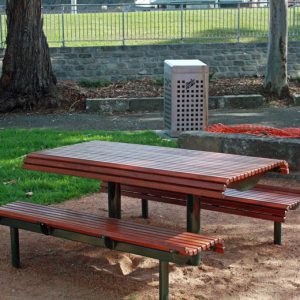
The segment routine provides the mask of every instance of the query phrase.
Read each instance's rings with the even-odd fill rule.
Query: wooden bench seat
[[[203,209],[256,218],[274,221],[274,244],[281,244],[281,223],[285,221],[287,211],[298,208],[300,201],[300,190],[291,189],[266,185],[258,185],[250,190],[244,191],[240,191],[233,189],[227,189],[224,194],[223,198],[199,197],[200,201],[200,208]],[[148,200],[186,206],[186,195],[181,193],[167,192],[159,190],[138,187],[130,185],[121,185],[121,193],[125,196],[142,199],[142,214],[144,218],[148,218]],[[103,182],[101,185],[101,192],[107,192],[107,183]]]
[[[194,264],[198,264],[198,260],[199,255],[202,251],[213,250],[217,252],[223,252],[223,247],[221,239],[191,233],[178,231],[130,222],[112,218],[100,217],[95,215],[72,211],[70,210],[22,202],[16,202],[0,207],[0,224],[10,226],[11,230],[12,252],[12,262],[14,267],[19,267],[20,263],[19,254],[19,238],[18,229],[23,229],[64,238],[88,243],[99,246],[155,258],[160,259],[160,277],[165,278],[160,291],[161,299],[164,299],[168,282],[167,276],[168,272],[167,264],[170,262]]]

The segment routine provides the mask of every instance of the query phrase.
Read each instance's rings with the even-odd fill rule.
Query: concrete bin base
[[[192,133],[186,133],[181,135],[178,140],[179,146],[182,148],[206,151],[244,155],[269,158],[282,159],[286,160],[289,164],[290,170],[295,171],[300,171],[300,139],[275,138],[254,136],[242,134],[225,134],[202,132],[194,132]]]

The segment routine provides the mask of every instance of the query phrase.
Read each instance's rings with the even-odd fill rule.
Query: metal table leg
[[[201,213],[200,206],[200,202],[199,197],[196,198],[195,196],[191,195],[187,195],[187,232],[190,232],[200,234],[201,230],[200,225],[200,211]],[[199,253],[198,255],[193,258],[193,263],[191,264],[200,264],[201,260],[201,257]]]
[[[169,269],[168,271],[169,263],[167,262],[159,260],[159,299],[161,300],[165,300],[169,299]]]
[[[121,187],[119,183],[108,182],[108,203],[109,217],[121,219]]]
[[[280,245],[282,244],[281,239],[281,231],[282,223],[278,222],[274,222],[274,244]]]
[[[149,215],[148,210],[148,200],[146,199],[141,199],[142,205],[142,217],[145,219],[147,219]]]
[[[197,233],[199,234],[201,230],[200,227],[200,201],[198,196],[196,199],[196,197],[192,195],[188,195],[187,198],[187,230],[188,232]]]
[[[20,260],[19,241],[19,232],[18,228],[10,227],[11,243],[11,252],[12,266],[16,268],[19,268],[20,266]]]

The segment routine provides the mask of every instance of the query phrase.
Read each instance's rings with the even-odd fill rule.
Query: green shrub
[[[157,86],[164,86],[164,79],[163,78],[159,78],[159,79],[154,80],[154,84]]]
[[[89,88],[96,88],[109,86],[112,83],[106,80],[94,80],[96,81],[84,79],[82,81],[81,79],[78,83],[79,86]]]

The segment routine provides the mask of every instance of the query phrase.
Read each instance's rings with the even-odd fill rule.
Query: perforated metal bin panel
[[[165,128],[170,136],[175,137],[185,131],[196,131],[205,129],[207,127],[208,117],[208,66],[199,60],[166,60],[164,63],[164,88],[165,92],[164,99],[164,116]]]

